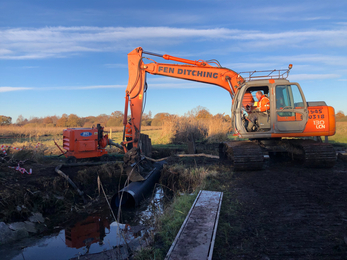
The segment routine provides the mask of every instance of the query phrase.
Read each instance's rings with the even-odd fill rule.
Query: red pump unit
[[[99,123],[96,128],[68,128],[63,131],[63,148],[68,152],[64,153],[66,158],[74,158],[79,159],[97,157],[107,154],[105,147],[112,141],[108,139],[108,135],[103,135],[104,127],[101,127]]]

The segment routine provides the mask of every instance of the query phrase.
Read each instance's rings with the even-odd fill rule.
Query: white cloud
[[[192,44],[201,40],[208,41],[221,41],[230,42],[231,47],[228,51],[235,51],[235,47],[242,46],[242,50],[256,50],[256,48],[270,48],[274,46],[281,47],[301,47],[306,46],[347,47],[347,28],[343,25],[336,25],[339,27],[328,30],[316,30],[284,31],[269,33],[264,31],[242,30],[223,28],[200,29],[188,28],[162,27],[92,27],[88,26],[76,27],[66,27],[22,28],[0,29],[0,59],[40,59],[54,57],[64,57],[70,55],[87,52],[112,52],[126,49],[129,50],[128,46],[137,46],[137,43],[148,44],[150,43],[153,49],[162,44],[178,44],[185,41]]]
[[[26,90],[30,90],[33,88],[25,87],[11,87],[5,86],[7,87],[0,87],[0,93],[6,92],[19,91]]]

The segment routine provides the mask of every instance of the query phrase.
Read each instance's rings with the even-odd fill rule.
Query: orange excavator
[[[190,60],[168,55],[162,55],[145,51],[140,47],[130,52],[128,56],[129,82],[126,89],[124,119],[124,130],[127,123],[128,109],[130,107],[132,126],[132,139],[128,142],[123,138],[122,144],[126,153],[126,144],[131,142],[134,148],[140,148],[140,136],[144,99],[147,90],[146,73],[217,85],[229,92],[232,101],[231,114],[231,122],[234,135],[250,141],[232,141],[224,142],[219,145],[219,159],[231,161],[236,169],[261,169],[264,161],[264,153],[268,153],[272,158],[280,154],[287,153],[300,160],[308,167],[332,167],[336,160],[336,153],[331,144],[321,142],[321,136],[334,136],[336,128],[334,108],[326,105],[325,101],[307,102],[299,83],[287,81],[292,64],[285,70],[255,71],[239,73],[221,66],[218,61]],[[266,104],[266,110],[257,108],[256,98],[258,95],[267,97],[270,104]],[[149,58],[148,55],[154,56],[173,61],[179,64],[159,63]],[[145,59],[149,61],[145,64]]]

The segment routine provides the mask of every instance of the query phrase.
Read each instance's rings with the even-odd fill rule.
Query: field
[[[11,146],[19,148],[26,147],[35,147],[39,142],[44,148],[44,155],[50,156],[62,154],[60,151],[53,142],[56,141],[58,145],[62,147],[63,142],[62,139],[63,130],[67,128],[51,127],[46,128],[44,127],[27,127],[8,126],[4,127],[0,127],[0,144],[2,145]],[[149,135],[150,138],[152,138],[152,144],[161,144],[163,141],[161,137],[161,127],[142,126],[142,133]],[[122,141],[122,137],[123,127],[105,127],[105,134],[108,134],[114,142],[119,143]],[[114,149],[110,149],[111,152],[114,152]]]
[[[201,189],[223,191],[224,194],[213,259],[345,259],[347,250],[346,240],[347,234],[347,205],[345,201],[347,194],[347,162],[339,159],[333,169],[303,169],[301,165],[287,158],[281,161],[267,160],[262,171],[233,172],[233,167],[210,158],[184,158],[170,157],[162,173],[160,183],[167,193],[175,196],[174,202],[165,209],[163,216],[159,216],[154,227],[157,233],[153,238],[152,246],[141,252],[136,259],[163,259],[194,199],[191,195]],[[33,175],[21,174],[8,167],[9,163],[0,163],[1,213],[1,222],[22,221],[30,212],[22,211],[20,215],[16,209],[16,205],[26,205],[26,209],[40,210],[51,221],[45,224],[52,227],[59,224],[63,217],[68,218],[73,213],[81,214],[83,208],[78,194],[59,176],[55,174],[54,167],[61,162],[61,158],[55,158],[60,152],[53,143],[53,139],[62,144],[62,129],[51,128],[25,129],[7,127],[0,129],[1,143],[18,147],[26,146],[30,148],[27,153],[9,150],[15,160],[20,159],[19,155],[29,159],[24,166],[33,169]],[[97,199],[96,175],[100,175],[105,182],[111,184],[121,179],[121,165],[116,167],[66,168],[66,173],[74,179],[79,187],[83,187],[92,201]],[[166,124],[162,128],[143,127],[142,132],[150,136],[156,157],[164,157],[177,152],[187,153],[186,147],[180,142],[173,144],[172,128],[178,134],[178,124]],[[344,150],[347,146],[347,122],[338,122],[335,136],[329,137],[329,141],[335,146],[336,150]],[[217,142],[210,141],[210,143],[198,144],[198,151],[218,155]],[[122,138],[122,127],[114,128],[112,130],[112,140],[119,143]],[[115,185],[105,185],[106,193],[111,194],[115,192]],[[43,155],[54,155],[47,161],[41,161]],[[200,125],[196,125],[189,131],[196,132]],[[78,208],[77,212],[70,212],[72,207]],[[105,132],[111,133],[111,129],[106,127]],[[42,143],[42,146],[35,149],[37,143]],[[54,220],[54,213],[61,217]],[[113,153],[120,152],[114,149],[109,150]],[[10,196],[14,191],[19,196]],[[64,203],[58,198],[65,197]],[[50,189],[55,192],[50,196]],[[184,128],[182,121],[179,127]]]
[[[212,142],[224,141],[222,136],[227,136],[228,129],[227,122],[223,122],[225,126],[223,124],[222,132],[217,132],[217,130],[212,128],[211,126],[221,125],[222,122],[218,122],[214,121],[206,126],[203,126],[196,121],[192,126],[188,127],[187,124],[188,124],[187,120],[179,121],[172,120],[165,123],[162,127],[142,126],[142,133],[150,136],[153,145],[168,145],[174,141],[181,143],[186,141],[187,136],[194,134],[198,140],[200,139],[209,138],[211,143]],[[65,128],[51,127],[32,127],[2,126],[0,129],[0,144],[22,148],[23,146],[30,147],[35,147],[39,142],[45,147],[45,155],[58,155],[61,153],[54,143],[54,139],[62,147],[62,133]],[[337,122],[336,134],[328,139],[330,142],[337,146],[347,146],[347,122]],[[105,131],[114,142],[119,143],[122,141],[122,135],[123,127],[105,127]],[[173,132],[176,132],[176,136],[174,136]]]

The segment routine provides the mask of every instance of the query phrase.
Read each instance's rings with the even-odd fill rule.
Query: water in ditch
[[[79,220],[75,223],[60,230],[58,232],[41,237],[30,237],[11,244],[0,245],[0,258],[4,260],[57,259],[68,259],[81,257],[85,255],[91,256],[91,255],[117,247],[117,250],[113,250],[114,259],[124,251],[132,250],[141,246],[145,246],[149,241],[150,233],[153,229],[154,221],[157,215],[163,211],[163,190],[157,185],[153,193],[153,195],[142,201],[139,207],[131,209],[122,209],[120,215],[120,223],[114,220],[114,214],[117,218],[118,212],[116,210],[112,213],[108,207],[102,211]]]

